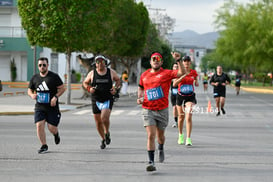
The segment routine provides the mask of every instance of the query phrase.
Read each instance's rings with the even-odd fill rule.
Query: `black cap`
[[[190,56],[185,56],[181,59],[184,61],[184,60],[188,60],[191,61],[191,60]]]

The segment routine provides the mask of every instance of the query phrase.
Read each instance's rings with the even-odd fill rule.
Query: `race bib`
[[[178,88],[172,88],[172,93],[173,95],[177,95],[178,91]]]
[[[183,95],[191,95],[193,92],[193,87],[194,86],[190,85],[184,84],[186,85],[181,85],[180,88],[180,93]]]
[[[164,97],[164,93],[163,92],[161,86],[158,87],[146,90],[147,97],[149,101],[157,100]]]
[[[45,92],[47,93],[41,92],[37,92],[37,102],[39,103],[43,103],[43,104],[51,102],[50,101],[50,93]]]
[[[104,103],[96,101],[96,104],[99,110],[108,109],[110,108],[110,100],[104,102],[102,102]]]

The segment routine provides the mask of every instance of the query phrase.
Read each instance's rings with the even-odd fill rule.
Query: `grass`
[[[273,86],[269,86],[271,85],[268,83],[264,84],[266,85],[264,87],[262,82],[249,82],[241,81],[241,85],[242,87],[251,88],[260,88],[273,90]],[[234,83],[236,82],[232,81],[233,84],[236,84]]]

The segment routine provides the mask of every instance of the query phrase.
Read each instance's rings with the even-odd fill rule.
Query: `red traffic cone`
[[[212,112],[211,109],[211,101],[210,100],[208,101],[207,112]]]

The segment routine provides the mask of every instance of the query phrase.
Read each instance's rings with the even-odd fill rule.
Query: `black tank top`
[[[108,67],[105,75],[99,75],[96,70],[95,68],[94,73],[93,81],[91,85],[93,86],[91,87],[96,87],[95,93],[93,94],[92,95],[92,100],[95,101],[103,102],[108,100],[112,100],[113,98],[112,94],[110,93],[110,89],[112,89],[112,86],[111,71]]]

